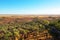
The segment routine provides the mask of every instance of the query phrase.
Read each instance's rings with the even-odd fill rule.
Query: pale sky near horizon
[[[60,0],[0,0],[0,14],[28,14],[31,15],[29,14],[33,15],[31,14],[35,15],[33,14],[40,15],[45,15],[43,14],[48,15],[60,15]]]

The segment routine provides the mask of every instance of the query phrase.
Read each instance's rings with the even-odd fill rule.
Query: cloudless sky
[[[60,0],[0,0],[0,14],[31,14],[42,15],[40,14],[44,15],[42,14],[48,14],[46,15],[50,14],[48,15],[53,14],[60,14]]]

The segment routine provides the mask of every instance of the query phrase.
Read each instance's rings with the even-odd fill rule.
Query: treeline
[[[16,18],[14,21],[11,21],[7,23],[0,24],[0,40],[43,40],[44,39],[44,40],[49,40],[50,39],[50,40],[55,40],[57,39],[60,40],[60,20],[59,19],[53,20],[53,19],[50,21],[49,20],[42,20],[36,17],[36,18],[33,18],[33,20],[28,22],[21,22],[20,21],[19,22],[17,20],[20,20]],[[0,21],[5,19],[0,18]],[[48,34],[49,34],[49,36],[53,36],[48,38]],[[48,33],[46,32],[47,29]],[[43,33],[45,31],[46,33]],[[42,37],[43,34],[44,36]],[[45,35],[45,34],[47,34]],[[41,35],[42,34],[42,35]],[[45,37],[46,36],[46,37]],[[41,38],[42,37],[42,38]],[[43,38],[44,37],[44,38]]]

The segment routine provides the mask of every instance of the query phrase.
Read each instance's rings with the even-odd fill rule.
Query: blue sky
[[[48,15],[53,14],[60,14],[60,0],[0,0],[0,14],[33,14],[40,15],[38,14],[42,15],[40,14],[44,15],[42,14],[48,14],[46,15],[50,14]]]

